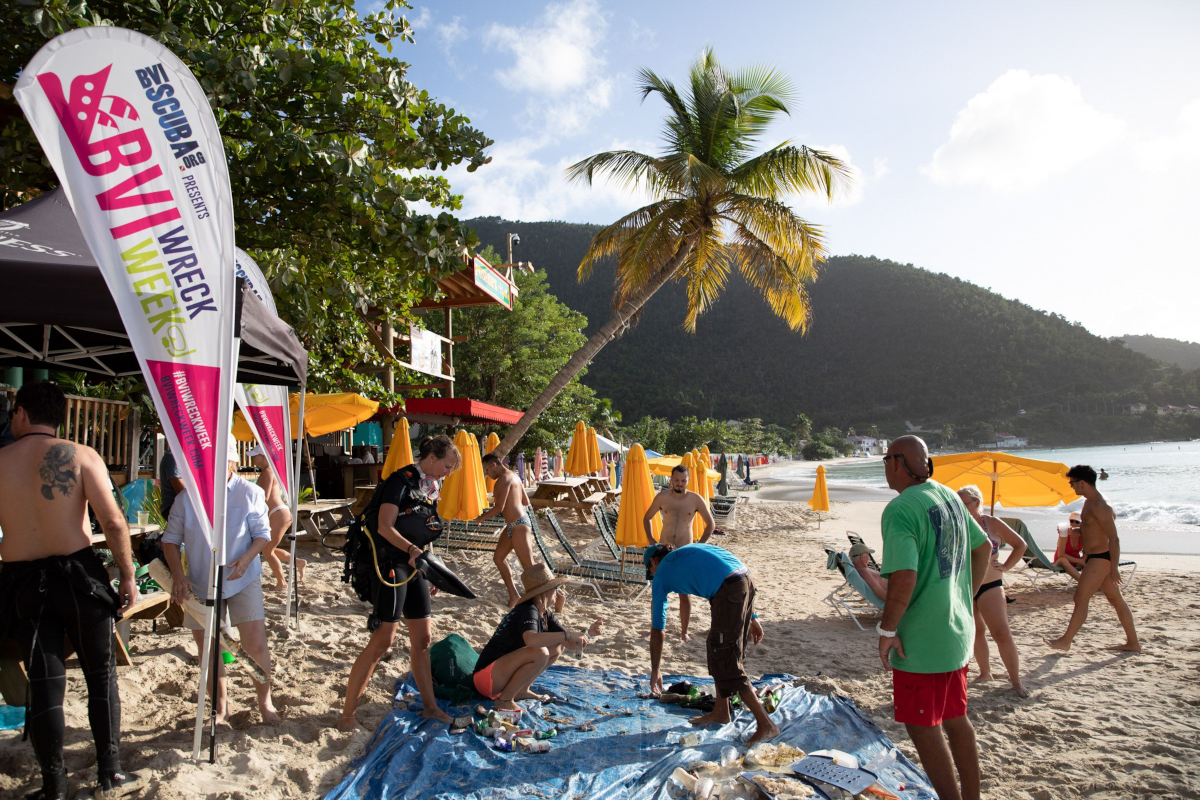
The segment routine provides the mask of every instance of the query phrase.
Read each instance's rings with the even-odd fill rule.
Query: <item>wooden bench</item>
[[[349,499],[340,499],[336,500],[322,500],[298,505],[297,509],[299,520],[298,524],[305,532],[318,538],[338,528],[348,526],[353,520],[352,509],[353,501]]]

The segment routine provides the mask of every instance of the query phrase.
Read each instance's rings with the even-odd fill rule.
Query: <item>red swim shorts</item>
[[[944,673],[914,673],[893,669],[894,720],[900,723],[929,727],[940,725],[945,720],[965,716],[967,709],[967,665],[960,669]]]
[[[493,662],[482,670],[474,673],[473,678],[473,682],[476,689],[481,695],[489,699],[494,700],[499,697],[500,693],[494,690],[492,676],[492,672],[495,662]]]

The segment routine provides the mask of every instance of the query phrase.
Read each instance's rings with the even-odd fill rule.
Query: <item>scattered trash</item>
[[[804,751],[786,744],[775,744],[763,742],[756,745],[748,751],[744,758],[744,762],[747,766],[758,767],[772,767],[776,768],[785,767],[802,759],[806,756]]]
[[[731,745],[727,745],[722,748],[720,752],[720,763],[721,767],[726,767],[739,760],[737,748]]]

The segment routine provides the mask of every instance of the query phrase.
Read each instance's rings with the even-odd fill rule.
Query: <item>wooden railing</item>
[[[62,438],[93,448],[110,468],[120,466],[129,466],[132,434],[131,425],[138,415],[128,402],[67,395],[66,421]]]

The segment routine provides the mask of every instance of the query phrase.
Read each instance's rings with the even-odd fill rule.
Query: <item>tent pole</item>
[[[996,487],[998,480],[998,475],[997,471],[998,467],[997,462],[993,459],[993,469],[991,481],[991,514],[993,517],[995,512],[996,492]]]
[[[213,613],[215,620],[213,627],[211,641],[212,652],[217,660],[211,669],[212,675],[210,727],[210,743],[209,764],[215,763],[216,741],[216,700],[218,696],[218,682],[223,656],[220,649],[219,636],[222,616],[221,611],[223,584],[223,571],[218,568],[215,601]]]
[[[287,619],[289,625],[293,617],[293,607],[296,630],[299,631],[299,619],[298,608],[299,604],[296,559],[298,512],[299,480],[291,495],[290,499],[292,519],[290,537],[290,559],[289,605]],[[298,428],[298,436],[303,436],[306,392],[306,384],[302,383],[301,388],[299,411],[297,420]],[[299,476],[301,465],[300,460],[302,455],[298,446],[295,456],[296,462],[295,474]],[[310,483],[311,481],[311,457],[310,459]]]

